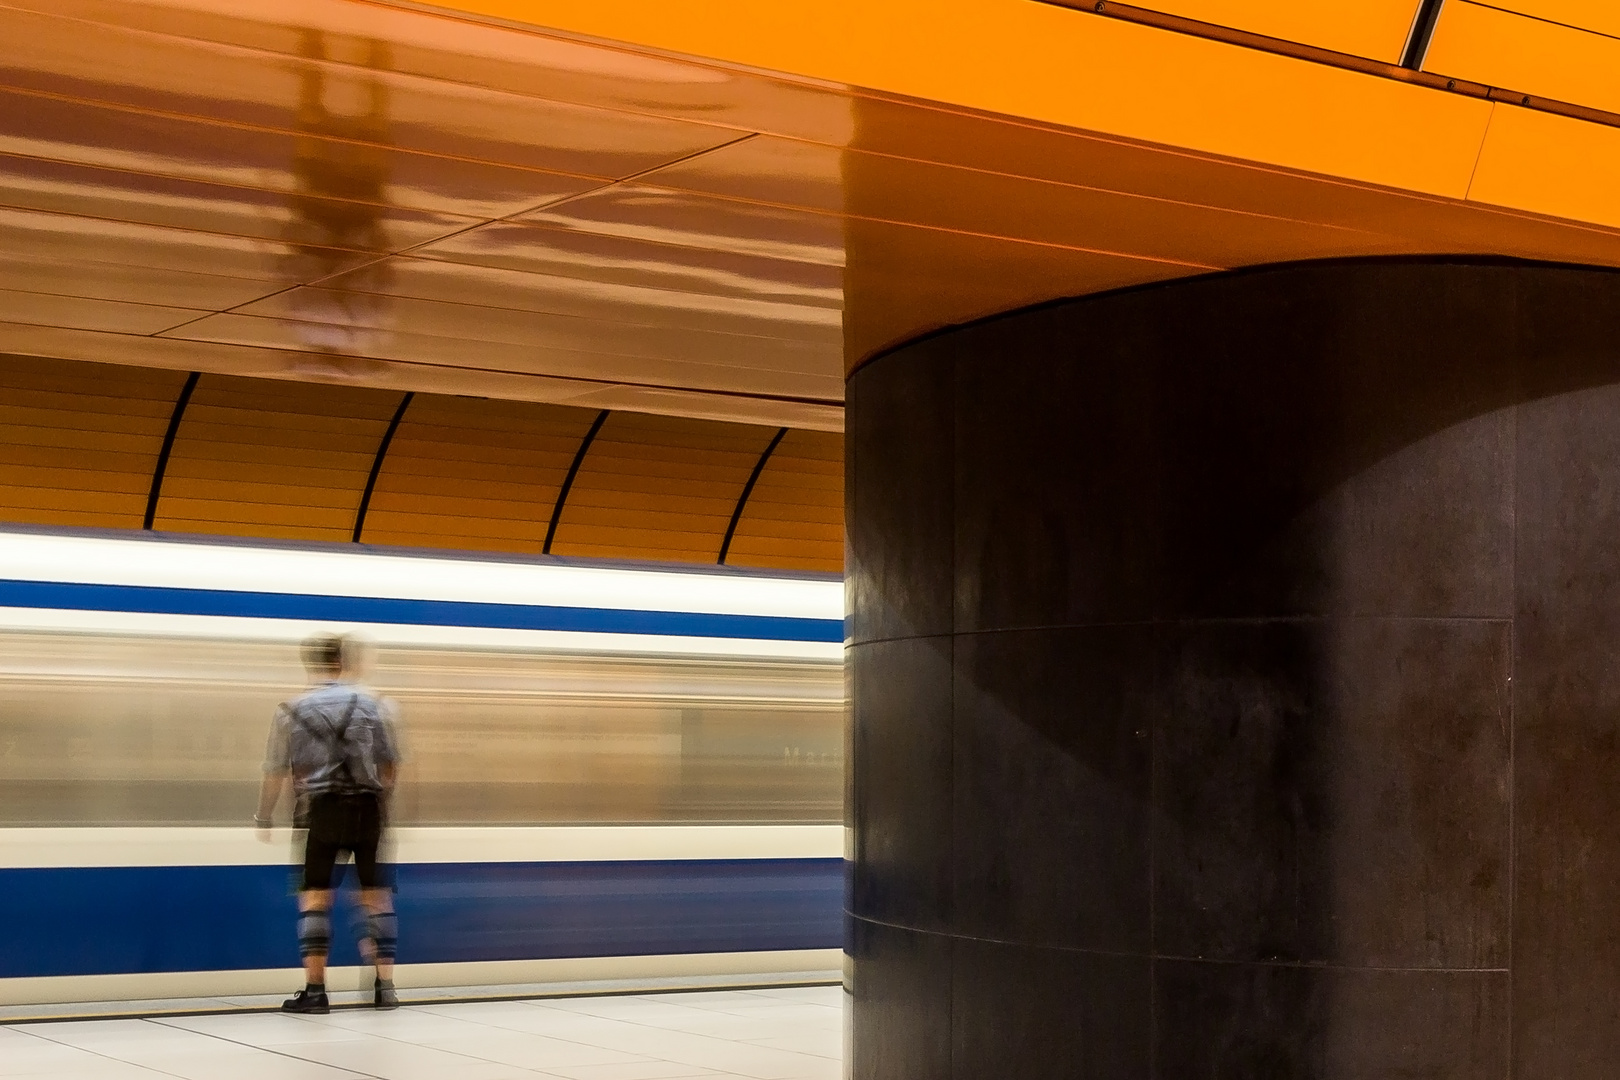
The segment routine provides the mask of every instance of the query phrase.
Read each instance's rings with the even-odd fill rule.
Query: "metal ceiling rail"
[[[1406,60],[1420,63],[1438,19],[1441,4],[1432,0],[1424,0],[1403,56],[1403,64],[1393,64],[1107,0],[1036,0],[1041,3],[1302,60],[1458,94],[1574,118],[1613,127],[1620,127],[1620,113],[1443,76],[1403,65]]]

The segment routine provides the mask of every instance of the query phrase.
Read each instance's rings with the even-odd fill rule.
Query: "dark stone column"
[[[1381,1077],[1595,1079],[1620,1070],[1620,274],[1510,262],[1375,261],[1307,264],[1205,278],[1030,309],[921,340],[867,363],[850,378],[848,439],[852,697],[851,1068],[855,1079],[1370,1080]]]

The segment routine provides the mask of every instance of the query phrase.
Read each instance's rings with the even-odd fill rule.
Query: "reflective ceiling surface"
[[[1279,260],[1386,254],[1485,253],[1620,265],[1620,230],[1036,124],[435,11],[354,0],[0,0],[0,33],[12,44],[0,64],[0,352],[672,413],[829,430],[839,428],[845,366],[922,331],[1052,298]]]

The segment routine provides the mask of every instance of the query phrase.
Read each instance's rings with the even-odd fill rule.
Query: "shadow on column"
[[[1607,1077],[1620,1052],[1612,1004],[1620,988],[1620,664],[1620,274],[1507,262],[1384,260],[1288,265],[1046,305],[932,336],[861,366],[849,383],[853,866],[851,880],[852,1075],[860,1080],[1002,1077],[1130,1078]]]

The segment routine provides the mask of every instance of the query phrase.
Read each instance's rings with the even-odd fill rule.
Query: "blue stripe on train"
[[[76,583],[0,580],[0,606],[161,614],[248,617],[402,625],[610,633],[838,643],[843,641],[843,620],[771,616],[609,609],[369,597],[358,597]]]
[[[419,963],[826,948],[842,945],[843,866],[840,859],[786,859],[403,865],[397,868],[401,963]],[[293,967],[298,963],[291,872],[283,866],[0,869],[0,977],[51,976]],[[334,927],[334,964],[356,963],[352,911],[341,903]]]

